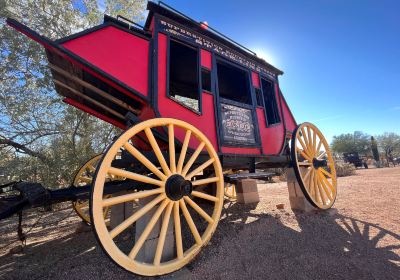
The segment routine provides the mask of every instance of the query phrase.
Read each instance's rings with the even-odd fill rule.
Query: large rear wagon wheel
[[[337,185],[336,172],[332,155],[328,143],[322,134],[316,126],[310,123],[302,123],[294,130],[291,142],[291,155],[292,165],[298,182],[307,200],[315,207],[321,209],[327,209],[331,208],[335,201],[337,193]]]
[[[205,135],[193,126],[183,121],[166,118],[161,118],[145,121],[134,126],[125,132],[109,146],[98,166],[90,202],[92,222],[97,239],[109,257],[121,267],[136,274],[151,276],[165,274],[178,270],[192,260],[209,241],[217,226],[223,205],[224,185],[222,169],[218,156],[213,147]],[[116,194],[110,199],[103,199],[104,183],[108,174],[125,177],[133,182],[139,182],[147,187],[142,190],[117,196]],[[104,208],[130,201],[139,199],[141,206],[136,208],[133,214],[111,230],[107,228],[103,213]],[[138,162],[148,169],[147,173],[137,173],[112,166],[112,162],[115,155],[123,147]],[[149,262],[138,257],[140,252],[149,235],[153,235],[155,230],[158,237],[154,256]],[[147,139],[157,160],[155,162],[133,146],[132,141],[136,136]],[[167,259],[162,257],[165,245],[168,228],[173,229],[173,234],[169,234],[169,242],[174,242],[174,254]],[[205,185],[215,182],[216,188],[215,195],[207,194],[196,190],[196,186]],[[168,143],[163,144],[155,139],[155,131],[159,132],[163,129],[168,132]],[[175,137],[179,133],[184,139],[179,155],[176,157]],[[120,241],[121,232],[134,231],[136,236],[131,238],[126,243]],[[147,223],[138,235],[137,222],[147,214]],[[213,172],[214,176],[210,178],[200,179],[194,179],[205,170]],[[198,143],[196,150],[189,156],[187,152],[189,143]],[[166,159],[163,154],[162,149],[169,151]]]

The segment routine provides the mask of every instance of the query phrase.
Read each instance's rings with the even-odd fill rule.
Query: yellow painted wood
[[[181,173],[182,176],[185,177],[187,173],[190,169],[200,153],[203,149],[205,145],[205,143],[204,142],[200,143],[200,144],[192,155],[188,162],[186,164]]]
[[[163,220],[159,238],[157,245],[157,246],[154,259],[154,265],[159,265],[161,259],[165,241],[166,235],[168,228],[169,223],[172,209],[173,209],[174,203],[175,202],[170,201],[166,210],[166,212],[163,218]]]
[[[174,203],[174,220],[175,234],[175,238],[177,253],[177,257],[178,259],[182,259],[183,257],[183,247],[182,242],[181,225],[179,211],[179,202],[177,201],[175,202]]]
[[[213,223],[214,221],[202,208],[191,199],[189,197],[185,196],[184,199],[193,209],[201,215],[204,219],[210,223]]]
[[[192,260],[208,242],[216,229],[221,213],[223,203],[224,183],[223,174],[219,158],[212,144],[200,131],[190,124],[176,119],[161,118],[146,121],[133,126],[126,131],[110,145],[97,171],[97,177],[95,178],[91,203],[91,210],[95,232],[102,247],[117,264],[127,270],[140,275],[152,276],[166,274],[179,269]],[[188,173],[184,178],[191,181],[194,187],[215,182],[215,197],[197,190],[192,192],[192,196],[207,201],[211,212],[206,212],[202,205],[185,196],[184,198],[174,202],[167,197],[165,191],[165,183],[172,174],[178,174],[182,176],[183,172]],[[132,199],[140,199],[144,197],[151,197],[152,199],[141,207],[136,209],[134,213],[110,231],[106,227],[106,220],[101,214],[104,209],[115,203],[123,203]],[[116,196],[111,199],[103,198],[105,180],[108,175],[125,177],[136,181],[154,185],[154,190],[141,191]],[[132,247],[122,252],[113,239],[151,211],[155,211],[141,235]],[[150,263],[137,261],[134,259],[163,213],[164,217],[159,234],[159,238],[154,258]],[[148,173],[137,173],[113,167],[112,162],[120,148],[125,148],[141,164],[154,174],[149,177]],[[154,152],[159,161],[159,166],[155,166],[129,142],[140,133],[145,133]],[[176,256],[169,260],[161,260],[168,226],[168,217],[173,213]],[[185,135],[178,161],[172,156],[175,152],[175,128],[184,130]],[[156,129],[160,131],[168,131],[168,146],[159,144],[150,129]],[[184,166],[190,139],[192,135],[201,143]],[[195,240],[182,240],[186,237],[182,232],[182,222],[188,224]],[[209,167],[212,177],[196,180],[195,176],[205,169]],[[210,158],[204,162],[197,163],[200,152]],[[207,220],[207,226],[197,226],[196,222],[203,219]],[[167,160],[163,155],[166,151],[170,152]],[[192,208],[191,213],[187,208],[186,203]],[[197,167],[191,172],[192,165]],[[165,147],[166,150],[161,151],[161,147]],[[179,215],[182,214],[186,222]]]
[[[175,125],[171,124],[169,125],[168,126],[169,145],[170,169],[172,173],[176,173],[176,169],[175,154],[175,141],[174,130],[174,126]]]
[[[168,177],[164,174],[139,151],[129,143],[128,142],[124,144],[124,148],[132,155],[138,160],[152,172],[158,177],[162,180],[164,180]]]
[[[186,155],[187,150],[189,143],[191,135],[192,132],[189,130],[187,130],[185,136],[183,144],[181,150],[180,156],[178,162],[177,169],[177,173],[181,173],[182,171],[183,166]]]
[[[202,244],[202,240],[197,228],[188,210],[184,201],[185,200],[179,200],[180,207],[182,210],[184,216],[188,225],[195,239],[197,244],[200,245]]]
[[[327,141],[317,127],[310,123],[302,123],[299,127],[295,136],[295,147],[296,151],[294,160],[295,166],[299,171],[302,183],[307,191],[308,196],[317,207],[321,209],[327,209],[333,206],[336,196],[337,190],[336,169],[335,171],[334,161]],[[314,159],[320,160],[325,159],[330,170],[328,171],[321,167],[316,168],[312,163]],[[297,147],[301,146],[302,150]],[[303,169],[307,167],[307,171]]]

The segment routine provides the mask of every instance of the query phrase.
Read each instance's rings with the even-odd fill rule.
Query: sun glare
[[[249,48],[252,50],[256,53],[258,57],[263,59],[270,64],[275,65],[277,62],[276,57],[273,56],[272,53],[267,50],[267,49],[259,47],[254,47],[256,48]]]

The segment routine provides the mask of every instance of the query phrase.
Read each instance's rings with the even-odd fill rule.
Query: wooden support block
[[[305,212],[309,212],[317,210],[314,206],[311,205],[305,197],[303,192],[298,183],[296,176],[295,176],[293,168],[289,168],[287,172],[287,182],[289,197],[290,204],[292,209],[295,210],[300,210]]]
[[[242,179],[241,181],[240,179],[236,185],[236,192],[239,193],[243,193],[258,192],[257,183],[258,182],[254,179]]]
[[[133,202],[125,202],[127,203],[123,203],[112,206],[110,210],[111,211],[110,216],[110,228],[112,229],[122,223],[122,222],[133,214],[133,210],[134,206]]]
[[[237,194],[237,202],[240,203],[246,204],[251,203],[255,203],[259,202],[259,197],[257,185],[257,181],[254,179],[242,179],[244,180],[239,180],[237,184],[235,186]]]
[[[256,203],[260,201],[258,192],[250,192],[248,193],[237,193],[237,202],[240,203],[245,204],[252,203]]]
[[[165,210],[160,219],[156,223],[153,229],[150,233],[139,252],[136,258],[136,260],[148,263],[153,263],[156,250],[159,238],[159,234],[161,229],[163,218],[164,220]],[[172,259],[175,255],[175,251],[174,246],[175,242],[174,231],[174,224],[173,215],[171,215],[169,222],[166,236],[162,255],[161,258],[161,262],[167,261]],[[135,238],[136,242],[140,237],[145,228],[157,210],[157,207],[155,207],[147,213],[136,222]],[[153,200],[157,196],[150,196],[139,200],[139,207],[143,207]]]

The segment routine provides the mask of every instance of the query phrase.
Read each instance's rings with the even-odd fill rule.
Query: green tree
[[[359,131],[356,131],[352,134],[342,134],[334,137],[331,146],[333,151],[337,153],[357,152],[361,155],[367,155],[371,153],[370,146],[370,137],[369,135]]]
[[[93,155],[102,151],[118,131],[110,125],[68,106],[61,102],[61,98],[55,93],[44,50],[40,45],[14,30],[5,24],[6,17],[11,17],[27,25],[39,33],[53,40],[75,33],[81,30],[101,23],[103,12],[115,16],[119,14],[133,20],[138,20],[142,19],[146,1],[142,0],[104,0],[104,7],[100,7],[99,2],[95,0],[41,0],[37,1],[25,0],[14,1],[6,0],[0,0],[0,156],[0,182],[12,179],[35,180],[40,181],[50,186],[56,186],[69,183],[76,169]]]
[[[377,136],[379,148],[383,151],[388,161],[392,161],[394,157],[400,157],[400,135],[392,132],[387,132],[383,134],[378,136]]]

